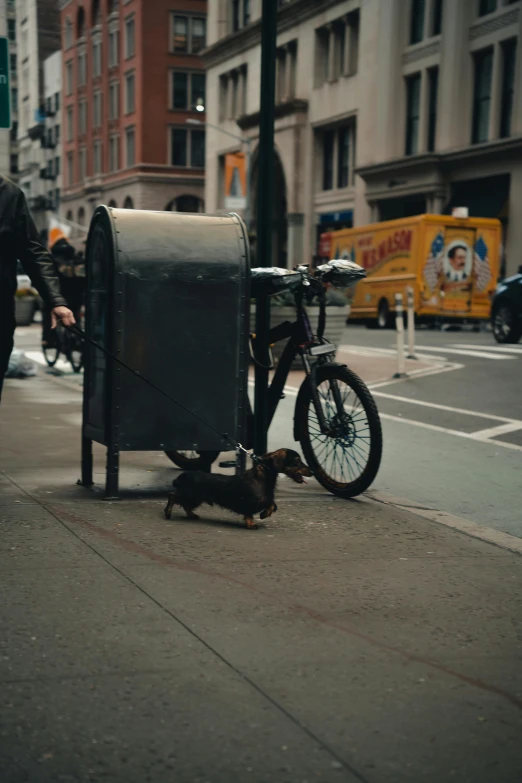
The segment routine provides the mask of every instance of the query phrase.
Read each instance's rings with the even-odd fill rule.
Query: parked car
[[[515,343],[519,341],[522,335],[522,266],[520,266],[517,274],[505,279],[498,285],[492,300],[491,315],[492,330],[496,341],[500,343]]]

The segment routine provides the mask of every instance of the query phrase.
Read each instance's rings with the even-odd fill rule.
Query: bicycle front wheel
[[[300,391],[296,404],[296,424],[304,457],[318,482],[335,495],[345,498],[357,496],[369,488],[377,475],[382,455],[382,429],[377,409],[372,396],[363,381],[347,367],[326,364],[317,368],[316,379],[319,399],[326,423],[326,432],[322,432],[312,397],[310,381],[306,381]]]

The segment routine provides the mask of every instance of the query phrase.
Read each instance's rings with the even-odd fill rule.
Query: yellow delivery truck
[[[367,269],[367,277],[358,283],[353,291],[350,318],[365,320],[368,326],[384,327],[390,324],[394,309],[395,293],[402,293],[405,301],[407,288],[411,286],[414,292],[415,313],[417,320],[488,320],[490,313],[491,298],[497,284],[501,235],[501,223],[495,219],[467,218],[427,214],[333,232],[320,238],[322,247],[329,247],[329,258],[349,258]]]

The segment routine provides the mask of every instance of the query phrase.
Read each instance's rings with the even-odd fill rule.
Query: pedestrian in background
[[[51,310],[52,328],[60,321],[66,326],[75,324],[75,318],[61,294],[59,279],[51,256],[40,240],[22,191],[10,180],[0,175],[0,400],[5,375],[14,343],[15,321],[15,296],[17,285],[16,267],[19,260],[32,283]]]

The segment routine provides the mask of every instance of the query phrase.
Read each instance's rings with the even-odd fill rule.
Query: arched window
[[[84,226],[85,224],[85,211],[84,207],[80,207],[78,210],[78,219],[77,221],[80,226]]]
[[[66,214],[66,220],[72,222],[73,222],[73,214],[72,210],[68,210]]]
[[[133,201],[131,197],[127,196],[124,201],[123,208],[126,209],[134,209]]]
[[[64,48],[69,49],[73,44],[73,26],[70,18],[68,16],[65,21],[64,32]]]
[[[101,22],[100,4],[99,0],[93,0],[92,4],[92,8],[91,15],[92,15],[91,22],[91,26],[98,26]]]
[[[191,195],[182,195],[177,198],[175,202],[176,206],[175,209],[179,212],[185,212],[196,213],[200,212],[201,199],[195,196]]]
[[[84,9],[81,5],[78,10],[77,17],[77,38],[82,38],[85,34],[85,13]]]
[[[108,206],[111,208],[117,208],[117,205],[115,200],[113,199],[112,198],[109,202]]]
[[[108,13],[109,15],[116,11],[118,6],[118,0],[108,0],[107,7]]]

